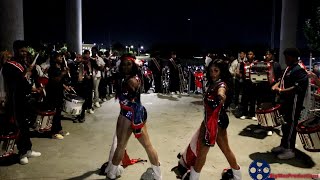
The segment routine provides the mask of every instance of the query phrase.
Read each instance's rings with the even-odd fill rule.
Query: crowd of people
[[[115,92],[115,98],[119,100],[120,111],[109,157],[109,161],[106,166],[105,173],[108,178],[115,179],[123,173],[122,161],[126,156],[126,146],[131,134],[134,134],[148,154],[154,179],[162,179],[159,158],[150,140],[146,125],[147,119],[147,111],[142,104],[140,96],[143,83],[143,76],[136,58],[130,54],[125,54],[120,57],[116,54],[102,53],[94,46],[91,51],[85,50],[82,55],[65,52],[51,52],[47,59],[41,60],[33,59],[27,49],[28,45],[25,41],[18,40],[13,43],[13,56],[8,52],[2,52],[0,64],[1,74],[0,78],[1,126],[8,127],[13,125],[19,128],[19,137],[16,142],[20,157],[20,164],[27,164],[30,157],[39,157],[41,153],[32,150],[32,144],[30,138],[30,123],[25,119],[29,118],[27,110],[30,94],[40,102],[47,105],[45,107],[55,112],[49,134],[51,138],[61,140],[70,133],[62,128],[61,121],[65,93],[75,93],[83,99],[82,112],[73,119],[76,124],[85,122],[86,112],[92,114],[95,108],[99,108],[101,103]],[[228,143],[227,128],[229,124],[229,118],[226,112],[232,105],[238,110],[236,116],[240,119],[249,119],[256,120],[256,109],[265,109],[266,103],[273,107],[276,103],[281,105],[281,112],[285,122],[282,126],[283,135],[279,146],[272,149],[279,159],[290,159],[295,157],[294,151],[297,132],[295,130],[299,120],[308,83],[308,73],[299,62],[299,49],[289,48],[283,52],[287,68],[283,72],[278,62],[274,59],[272,51],[267,51],[264,60],[259,62],[252,51],[247,52],[241,51],[237,60],[225,56],[217,57],[209,53],[205,60],[205,77],[203,81],[203,92],[205,117],[184,152],[178,155],[178,165],[172,169],[180,179],[188,180],[198,180],[208,152],[211,147],[217,144],[229,162],[234,180],[242,179],[240,166]],[[163,70],[166,65],[170,70],[170,92],[174,94],[182,93],[181,62],[173,51],[170,59],[166,61],[155,53],[148,64],[153,73],[156,94],[162,91],[163,86],[162,77]],[[254,81],[247,73],[247,67],[260,62],[269,65],[269,74],[273,75],[268,80]],[[271,135],[273,129],[265,129],[261,125],[261,129]],[[309,76],[317,80],[317,76],[309,71]],[[45,77],[48,81],[39,81]],[[6,130],[1,128],[2,133]]]

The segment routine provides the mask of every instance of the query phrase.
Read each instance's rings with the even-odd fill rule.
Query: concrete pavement
[[[8,166],[0,165],[0,180],[15,179],[60,179],[105,179],[105,176],[99,176],[97,169],[105,162],[108,157],[110,147],[115,130],[116,120],[119,113],[119,104],[113,99],[103,103],[101,108],[96,109],[95,113],[91,115],[87,114],[86,122],[76,124],[68,120],[63,120],[63,128],[70,132],[70,136],[66,136],[64,140],[56,140],[44,138],[32,138],[33,149],[42,153],[42,157],[30,159],[28,165],[23,165],[15,164]],[[176,155],[186,147],[193,133],[199,126],[203,118],[203,109],[201,96],[168,96],[153,94],[142,95],[142,101],[148,112],[148,121],[147,125],[151,140],[159,155],[164,180],[175,180],[174,172],[170,172],[171,168],[177,165],[177,160]],[[265,159],[270,165],[272,173],[280,173],[284,174],[289,173],[320,173],[320,153],[313,153],[305,151],[302,147],[300,139],[297,139],[298,158],[291,160],[277,160],[273,154],[269,152],[272,147],[279,145],[280,140],[280,136],[274,133],[273,136],[260,135],[256,135],[252,132],[256,127],[257,121],[236,119],[230,112],[229,116],[230,120],[228,131],[229,143],[236,156],[238,161],[242,168],[243,180],[250,180],[248,168],[252,161],[256,159]],[[218,147],[212,147],[208,155],[206,164],[201,173],[201,179],[206,180],[216,180],[220,179],[222,170],[229,165]],[[150,165],[149,162],[144,164],[140,163],[127,167],[120,180],[138,180]],[[148,159],[144,150],[137,140],[132,135],[127,148],[130,158],[137,158]]]

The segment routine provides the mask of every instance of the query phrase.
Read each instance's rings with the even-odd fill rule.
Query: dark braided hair
[[[227,97],[224,105],[225,105],[226,110],[229,107],[232,102],[233,94],[233,90],[232,77],[230,72],[229,71],[229,65],[224,60],[220,59],[216,59],[216,60],[210,62],[206,70],[207,70],[207,74],[206,75],[208,82],[209,83],[213,83],[212,79],[210,75],[210,70],[212,67],[216,67],[219,68],[220,72],[220,78],[227,86],[226,97]]]

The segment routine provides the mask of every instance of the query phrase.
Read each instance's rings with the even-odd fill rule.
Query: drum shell
[[[72,115],[76,116],[81,114],[82,108],[83,102],[84,104],[84,99],[83,99],[78,96],[76,96],[76,99],[74,99],[70,97],[69,98],[65,96],[64,100],[63,111],[71,115]]]
[[[37,110],[37,115],[36,120],[34,125],[34,129],[39,132],[41,133],[44,132],[51,131],[52,123],[53,118],[55,114],[55,111],[51,110]]]
[[[257,63],[252,63],[250,69],[250,79],[253,83],[262,82],[268,82],[273,83],[274,81],[273,72],[273,68],[271,64],[266,62],[255,62]]]
[[[264,127],[277,127],[281,125],[283,121],[284,121],[282,116],[280,114],[279,110],[281,106],[279,104],[274,107],[267,109],[257,109],[256,112],[257,118],[260,125]]]
[[[312,152],[320,152],[320,123],[317,124],[317,126],[311,127],[306,127],[304,124],[309,121],[315,120],[315,117],[304,120],[298,123],[298,125],[296,129],[298,133],[300,139],[302,143],[305,150]]]
[[[46,77],[39,77],[38,79],[38,83],[42,85],[42,86],[46,86],[48,83],[49,79]]]
[[[7,117],[2,115],[0,115],[1,128],[0,131],[0,158],[7,157],[13,154],[14,152],[14,146],[19,134],[19,131],[13,121],[15,120],[13,119],[7,119]],[[3,123],[6,122],[8,123]]]

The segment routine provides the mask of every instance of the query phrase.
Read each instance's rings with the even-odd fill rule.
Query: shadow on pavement
[[[194,102],[190,102],[195,105],[199,105],[203,106],[203,101],[192,101]]]
[[[179,101],[178,98],[173,97],[170,95],[157,94],[157,97],[161,99],[166,99],[172,101]]]
[[[301,168],[311,168],[315,166],[316,164],[312,159],[312,158],[303,152],[297,149],[295,150],[296,156],[296,157],[292,159],[286,160],[281,160],[276,157],[276,154],[274,154],[271,152],[257,152],[249,155],[249,157],[253,160],[258,160],[258,159],[267,161],[269,164],[273,164],[277,163],[282,164],[289,164],[289,165]]]
[[[259,133],[254,133],[255,130],[260,129],[261,129],[260,126],[251,124],[252,125],[249,125],[242,130],[239,134],[241,136],[251,137],[254,138],[258,139],[262,139],[266,138],[267,134],[265,132]]]
[[[82,175],[71,178],[65,179],[68,180],[82,180],[87,178],[94,174],[95,174],[99,175],[99,171],[101,170],[98,169],[96,170],[90,171],[83,174]]]
[[[0,158],[0,166],[9,166],[19,163],[19,155],[17,154],[12,154],[11,156],[7,157]]]

